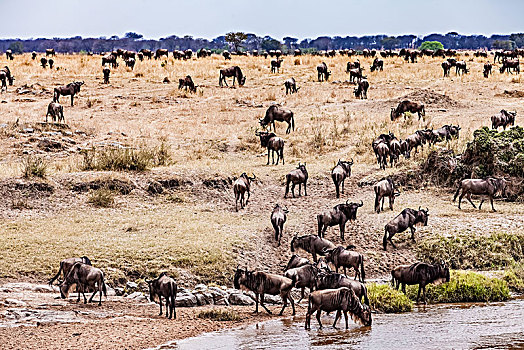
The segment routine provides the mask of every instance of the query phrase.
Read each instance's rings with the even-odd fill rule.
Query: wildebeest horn
[[[349,201],[349,199],[346,200],[346,205],[350,203],[348,203]]]
[[[360,201],[361,203],[357,206],[362,207],[363,206],[363,202],[362,200]]]
[[[420,211],[421,210],[421,206],[420,205],[418,210]]]
[[[426,207],[426,213],[430,212],[429,211],[428,207]]]
[[[353,158],[351,158],[350,165],[353,165],[354,163]]]

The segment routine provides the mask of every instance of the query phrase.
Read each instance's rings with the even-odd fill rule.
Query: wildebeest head
[[[345,171],[348,175],[348,177],[351,171],[351,167],[354,163],[353,159],[349,160],[351,161],[344,161],[340,159],[339,158],[337,165],[335,166],[341,166]]]
[[[162,272],[157,279],[153,280],[146,280],[147,284],[148,282],[149,298],[151,302],[157,302],[159,301],[159,297],[157,287],[155,286],[155,282],[156,282],[161,278],[167,274],[164,272]]]
[[[282,206],[281,205],[277,203],[274,207],[274,210],[278,208],[281,208],[283,212],[287,214],[289,212],[287,208],[288,207]]]
[[[342,209],[350,221],[351,220],[356,220],[356,217],[358,208],[363,206],[363,203],[361,199],[360,204],[352,202],[350,204],[348,199]]]
[[[494,188],[494,195],[505,195],[508,181],[506,179],[502,178],[488,178],[488,180],[492,185]]]
[[[429,215],[429,210],[427,207],[425,210],[423,209],[419,206],[419,208],[416,214],[416,220],[417,222],[421,222],[424,226],[427,226],[427,223]]]
[[[303,172],[306,172],[306,163],[303,163],[303,164],[299,162],[298,167],[297,165],[297,169],[299,169]]]
[[[371,310],[369,306],[365,304],[362,304],[362,311],[357,315],[355,315],[359,318],[355,321],[358,321],[363,325],[367,327],[372,325],[372,321]]]
[[[440,276],[445,279],[445,282],[449,282],[450,280],[450,273],[449,269],[446,265],[444,261],[441,261],[439,265],[440,271]]]
[[[290,250],[291,252],[295,252],[295,243],[297,239],[297,235],[293,236],[293,237],[290,244]]]
[[[248,273],[247,266],[244,270],[237,266],[234,277],[234,286],[236,289],[240,289],[240,285],[243,284],[246,279]]]
[[[268,145],[268,143],[271,138],[276,136],[276,134],[267,132],[259,132],[258,130],[254,132],[256,136],[260,137],[261,145],[263,147],[267,147]]]

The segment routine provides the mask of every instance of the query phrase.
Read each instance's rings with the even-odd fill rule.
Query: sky
[[[303,0],[297,1],[275,0],[157,0],[37,0],[0,0],[1,25],[0,38],[10,38],[95,37],[116,35],[121,36],[130,31],[143,34],[145,38],[156,39],[172,35],[182,36],[189,35],[195,37],[211,39],[231,31],[241,31],[261,36],[268,35],[280,40],[284,37],[289,36],[301,39],[322,36],[356,36],[380,34],[394,35],[413,34],[421,36],[432,33],[445,33],[455,31],[461,34],[504,34],[524,32],[524,0],[518,0],[411,0]]]

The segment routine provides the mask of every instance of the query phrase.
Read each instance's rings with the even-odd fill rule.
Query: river
[[[319,329],[316,319],[312,316],[310,332],[304,329],[304,312],[300,312],[300,316],[278,319],[234,329],[204,334],[197,337],[167,343],[155,348],[164,350],[169,349],[221,349],[225,350],[238,349],[372,349],[524,349],[524,299],[517,299],[501,303],[451,304],[434,305],[416,308],[413,312],[401,314],[374,314],[372,327],[359,327],[350,320],[349,330],[344,330],[344,320],[339,321],[338,330],[332,327],[334,314],[322,317],[323,329]]]

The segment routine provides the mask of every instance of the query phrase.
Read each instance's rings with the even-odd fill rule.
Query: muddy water
[[[453,304],[422,307],[410,313],[400,314],[375,314],[372,327],[359,327],[350,321],[349,330],[332,328],[333,317],[327,316],[322,318],[324,328],[320,331],[316,319],[312,319],[312,330],[304,331],[304,317],[279,319],[231,330],[205,334],[201,336],[163,345],[155,349],[288,349],[307,349],[311,348],[328,349],[504,349],[524,349],[524,298],[502,303],[480,304]],[[338,327],[344,327],[343,320]]]

